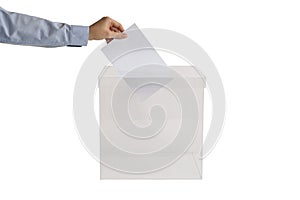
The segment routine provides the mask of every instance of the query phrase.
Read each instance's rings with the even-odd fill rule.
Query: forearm
[[[89,35],[89,26],[78,26],[70,25],[63,23],[52,22],[48,20],[19,13],[9,12],[1,8],[0,9],[0,42],[5,43],[23,45],[37,46],[48,47],[71,46],[86,46],[88,41]]]

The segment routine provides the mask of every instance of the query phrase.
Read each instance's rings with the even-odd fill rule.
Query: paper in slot
[[[124,80],[132,90],[134,90],[140,87],[145,87],[144,89],[140,90],[136,96],[141,100],[145,100],[160,89],[165,84],[166,84],[173,79],[168,71],[167,65],[150,43],[140,29],[134,24],[125,31],[129,36],[125,39],[116,39],[112,40],[109,44],[102,49],[102,51],[112,64],[113,67],[117,68],[118,73],[117,75]],[[159,84],[152,84],[156,82],[156,79],[159,79]],[[148,67],[139,68],[143,66],[147,66]],[[161,66],[159,68],[156,66]]]

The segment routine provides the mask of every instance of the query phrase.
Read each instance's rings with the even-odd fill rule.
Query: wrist
[[[94,38],[93,34],[92,33],[92,26],[89,26],[89,29],[88,40],[93,40]]]

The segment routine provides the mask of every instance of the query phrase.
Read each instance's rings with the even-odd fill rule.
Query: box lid
[[[121,71],[120,68],[113,66],[106,66],[100,75],[99,78],[119,78],[123,77],[127,79],[134,78],[176,78],[177,75],[188,78],[202,78],[205,83],[205,79],[206,80],[205,76],[198,70],[193,66],[155,66],[155,65],[150,67],[148,66],[140,67],[133,70],[129,72]]]

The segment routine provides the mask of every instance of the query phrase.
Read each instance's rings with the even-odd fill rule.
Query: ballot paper
[[[110,42],[106,46],[102,48],[102,51],[112,64],[113,66],[117,68],[118,76],[126,81],[130,88],[136,89],[142,85],[147,85],[147,88],[142,91],[139,95],[140,99],[145,100],[160,89],[163,85],[168,83],[172,79],[171,74],[166,64],[142,32],[135,23],[125,31],[128,36],[126,39],[115,39]],[[158,78],[159,80],[159,84],[146,84],[151,82],[155,83]],[[156,66],[160,66],[159,68]]]

